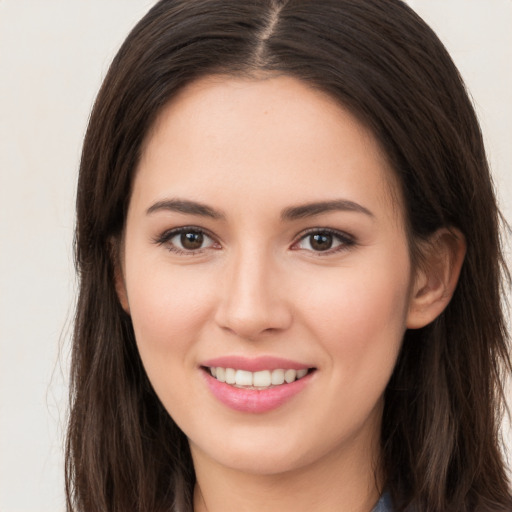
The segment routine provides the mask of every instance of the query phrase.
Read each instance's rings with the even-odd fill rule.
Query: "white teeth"
[[[289,383],[290,383],[296,380],[297,374],[296,370],[290,369],[289,369],[285,371],[284,376],[286,382]]]
[[[285,383],[291,383],[307,375],[308,369],[303,369],[298,370],[292,369],[283,369],[265,370],[254,372],[247,371],[238,369],[218,367],[209,367],[210,374],[219,381],[240,387],[268,388],[268,387],[281,385]]]
[[[296,374],[297,379],[299,379],[303,377],[307,374],[308,370],[306,369],[299,369],[301,370],[297,370],[297,376]]]
[[[272,385],[280,385],[284,383],[285,379],[285,371],[282,369],[277,369],[272,371],[271,380]]]
[[[226,383],[231,384],[235,384],[236,382],[236,372],[234,369],[230,368],[226,368],[225,375],[226,375],[225,380]]]
[[[216,379],[220,381],[221,382],[225,382],[226,380],[226,372],[225,368],[219,367],[217,367],[216,370]]]
[[[253,381],[253,386],[258,387],[266,387],[270,386],[272,382],[271,379],[271,372],[267,370],[263,371],[255,372],[254,373],[252,377]]]
[[[253,384],[253,376],[251,372],[242,370],[236,370],[236,375],[235,382],[237,386],[252,386]]]

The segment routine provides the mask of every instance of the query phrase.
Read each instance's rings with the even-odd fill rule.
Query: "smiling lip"
[[[211,392],[220,402],[234,410],[247,413],[263,413],[278,408],[300,392],[311,382],[314,372],[310,372],[306,376],[292,382],[263,389],[237,387],[220,381],[210,375],[206,370],[202,373]],[[235,356],[228,356],[205,361],[200,365],[204,369],[211,367],[233,368],[253,372],[280,369],[293,369],[297,370],[313,368],[308,365],[285,359],[265,356],[253,359]]]
[[[270,356],[262,356],[255,358],[248,358],[240,356],[225,356],[207,360],[201,363],[201,366],[206,367],[214,367],[233,368],[253,372],[266,370],[285,369],[293,369],[297,370],[304,369],[308,369],[312,367],[312,365],[303,364],[287,359]]]

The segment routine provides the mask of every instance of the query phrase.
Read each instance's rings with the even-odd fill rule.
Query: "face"
[[[393,176],[372,135],[350,114],[325,95],[292,78],[280,77],[254,81],[212,76],[190,85],[164,109],[148,137],[136,175],[125,228],[118,292],[124,308],[131,314],[139,352],[150,380],[163,405],[189,438],[195,464],[203,460],[226,467],[262,474],[284,472],[314,464],[334,455],[357,455],[378,443],[384,389],[392,372],[408,321],[411,270],[402,209]]]

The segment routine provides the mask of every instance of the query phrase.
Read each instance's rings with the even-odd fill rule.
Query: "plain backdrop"
[[[154,2],[150,0],[0,0],[0,403],[0,512],[61,512],[65,510],[63,487],[63,445],[67,400],[66,393],[70,330],[76,286],[72,252],[75,186],[81,143],[94,97],[111,60],[129,30]],[[409,0],[410,4],[436,31],[451,53],[471,92],[482,125],[501,206],[507,218],[512,221],[512,0]]]

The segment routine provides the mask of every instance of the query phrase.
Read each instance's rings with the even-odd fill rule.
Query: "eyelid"
[[[290,249],[293,250],[303,250],[311,253],[317,256],[326,256],[347,250],[357,244],[354,236],[344,231],[325,227],[313,227],[305,230],[298,234]],[[189,232],[194,232],[201,233],[212,241],[211,245],[194,250],[182,249],[174,245],[168,246],[169,251],[179,254],[190,255],[194,255],[199,254],[217,245],[216,249],[220,248],[220,244],[217,237],[208,230],[198,226],[188,225],[173,228],[166,230],[152,239],[153,243],[160,245],[169,244],[171,239],[181,234]],[[339,245],[324,251],[316,251],[297,247],[299,243],[309,236],[314,234],[328,234],[334,237],[340,242]]]
[[[175,237],[184,233],[191,232],[200,233],[214,242],[209,246],[200,248],[196,250],[192,250],[182,249],[173,245],[168,247],[169,251],[177,254],[192,255],[199,254],[210,248],[215,244],[220,245],[217,238],[208,230],[198,226],[189,225],[185,226],[182,226],[166,230],[159,235],[153,238],[153,243],[160,245],[164,245],[169,244],[170,240]]]
[[[295,241],[290,248],[293,250],[303,250],[312,253],[316,256],[326,256],[345,251],[358,244],[355,237],[347,232],[331,228],[323,227],[313,227],[315,228],[310,228],[298,234]],[[317,251],[296,247],[299,243],[309,236],[314,235],[315,234],[328,234],[338,239],[341,243],[335,247],[322,251]]]

